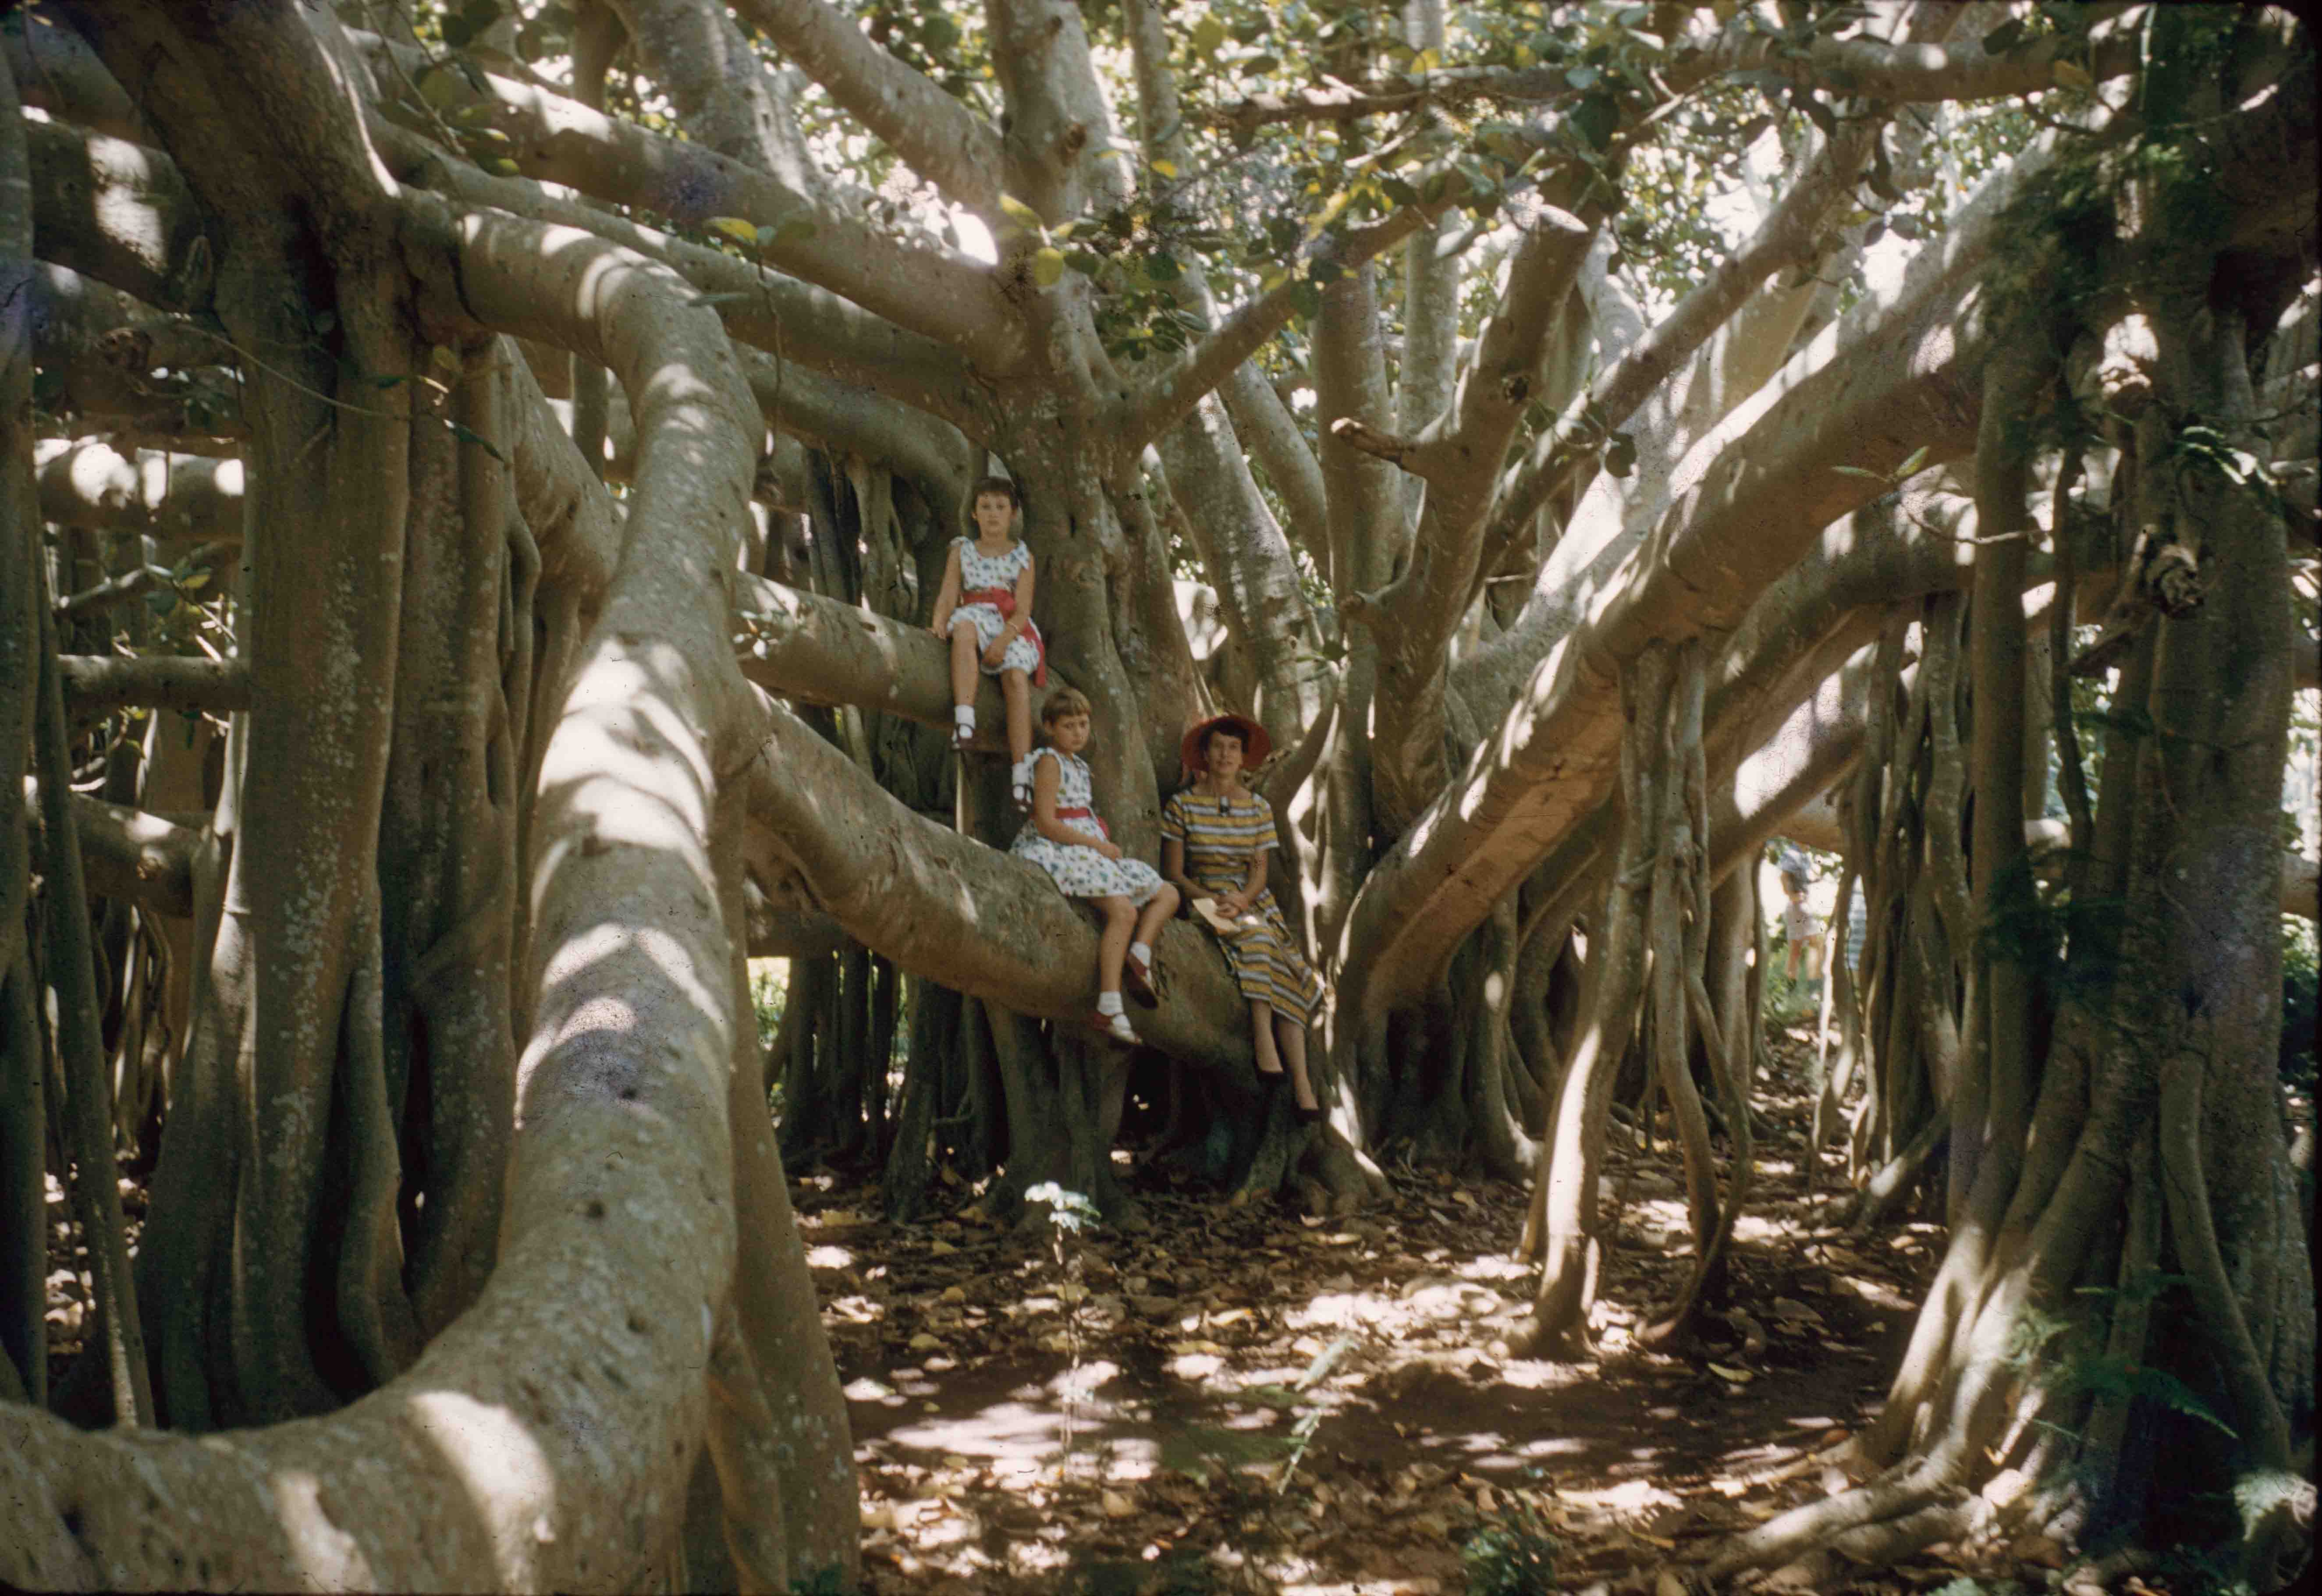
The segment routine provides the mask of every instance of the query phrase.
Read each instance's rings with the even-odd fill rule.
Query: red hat
[[[1263,762],[1272,752],[1271,740],[1262,725],[1248,717],[1233,714],[1223,714],[1201,721],[1187,730],[1181,744],[1181,765],[1189,773],[1206,774],[1208,770],[1205,748],[1206,741],[1212,732],[1222,730],[1236,734],[1243,743],[1246,765],[1254,766]]]

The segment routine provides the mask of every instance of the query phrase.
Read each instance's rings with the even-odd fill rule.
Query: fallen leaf
[[[1754,1380],[1755,1375],[1750,1372],[1711,1362],[1707,1366],[1711,1372],[1727,1381],[1739,1384],[1745,1384]]]

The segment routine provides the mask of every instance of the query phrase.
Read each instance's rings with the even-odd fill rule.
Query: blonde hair
[[[1040,710],[1039,721],[1044,741],[1057,721],[1074,715],[1088,716],[1092,716],[1092,707],[1087,697],[1078,689],[1068,687],[1059,687],[1047,698]]]

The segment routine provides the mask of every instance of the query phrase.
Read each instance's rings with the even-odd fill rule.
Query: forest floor
[[[1315,1219],[1280,1207],[1234,1208],[1148,1166],[1124,1172],[1151,1226],[1142,1233],[992,1226],[973,1212],[904,1227],[873,1218],[879,1194],[810,1172],[792,1188],[855,1427],[865,1513],[866,1589],[882,1596],[1019,1591],[1028,1596],[1196,1596],[1201,1591],[1350,1596],[1615,1589],[1842,1482],[1816,1458],[1875,1414],[1943,1244],[1938,1226],[1909,1219],[1855,1242],[1838,1227],[1846,1192],[1810,1194],[1800,1172],[1807,1112],[1801,1031],[1782,1040],[1764,1095],[1758,1182],[1737,1229],[1731,1338],[1678,1357],[1639,1347],[1631,1336],[1676,1296],[1692,1256],[1674,1149],[1646,1153],[1616,1124],[1607,1187],[1620,1218],[1600,1295],[1598,1362],[1576,1364],[1509,1359],[1503,1339],[1529,1307],[1532,1271],[1513,1262],[1526,1191],[1427,1171],[1394,1171],[1391,1197],[1347,1218]],[[1916,1592],[1959,1578],[1958,1563],[1933,1554],[1854,1588]]]
[[[1390,1169],[1391,1196],[1348,1218],[1315,1218],[1279,1206],[1235,1208],[1150,1164],[1121,1171],[1150,1225],[1141,1232],[992,1225],[973,1210],[905,1227],[874,1218],[880,1193],[818,1171],[793,1176],[792,1193],[854,1423],[865,1516],[865,1596],[1496,1596],[1620,1587],[1843,1482],[1817,1458],[1875,1414],[1944,1239],[1924,1218],[1850,1240],[1830,1154],[1815,1193],[1800,1172],[1808,1113],[1803,1028],[1778,1038],[1761,1094],[1757,1183],[1736,1230],[1730,1333],[1680,1357],[1640,1347],[1631,1338],[1681,1287],[1692,1254],[1674,1148],[1647,1152],[1616,1122],[1605,1188],[1618,1221],[1600,1292],[1597,1362],[1582,1364],[1510,1359],[1503,1339],[1529,1308],[1533,1272],[1513,1261],[1527,1191],[1426,1170]],[[52,1377],[62,1378],[86,1323],[86,1259],[55,1223],[50,1281]],[[1958,1578],[1958,1564],[1934,1553],[1851,1588],[1915,1593]],[[142,1179],[123,1172],[133,1244],[146,1199]]]

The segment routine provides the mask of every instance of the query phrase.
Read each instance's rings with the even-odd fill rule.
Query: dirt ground
[[[1798,1169],[1807,1104],[1793,1072],[1778,1072],[1764,1099],[1759,1183],[1738,1230],[1731,1340],[1681,1359],[1634,1346],[1630,1334],[1676,1295],[1691,1254],[1673,1150],[1644,1154],[1617,1125],[1607,1190],[1621,1214],[1599,1310],[1600,1362],[1583,1365],[1509,1359],[1503,1338],[1529,1305],[1531,1272],[1512,1262],[1526,1192],[1431,1172],[1394,1171],[1391,1199],[1344,1220],[1228,1207],[1147,1167],[1126,1172],[1152,1226],[1142,1234],[990,1226],[972,1212],[907,1228],[870,1218],[877,1195],[811,1173],[793,1186],[855,1429],[865,1510],[867,1590],[885,1596],[1005,1592],[1142,1596],[1238,1591],[1333,1596],[1616,1587],[1837,1484],[1816,1457],[1874,1414],[1943,1244],[1937,1227],[1921,1220],[1852,1244],[1833,1227],[1835,1196],[1809,1197]],[[1952,1582],[1961,1568],[1938,1554],[1854,1588],[1908,1592]]]
[[[791,1186],[855,1427],[864,1500],[866,1596],[1184,1596],[1238,1591],[1285,1596],[1422,1596],[1653,1587],[1650,1571],[1831,1488],[1838,1478],[1816,1459],[1874,1413],[1943,1243],[1924,1219],[1851,1244],[1833,1225],[1841,1194],[1810,1196],[1799,1170],[1806,1114],[1797,1041],[1788,1040],[1762,1090],[1758,1183],[1736,1231],[1731,1340],[1678,1358],[1633,1346],[1630,1335],[1677,1294],[1691,1255],[1675,1150],[1645,1151],[1616,1123],[1606,1192],[1619,1217],[1596,1319],[1601,1360],[1576,1365],[1507,1358],[1503,1338],[1530,1302],[1531,1272],[1512,1262],[1526,1191],[1423,1170],[1391,1169],[1391,1198],[1345,1219],[1314,1219],[1279,1207],[1236,1208],[1116,1152],[1150,1227],[1142,1232],[984,1222],[957,1187],[955,1216],[907,1227],[874,1219],[879,1193],[810,1171]],[[53,1377],[64,1376],[86,1322],[86,1257],[53,1223],[50,1313]],[[1852,1588],[1889,1593],[1933,1589],[1961,1572],[1940,1552]],[[145,1198],[141,1179],[123,1172],[133,1244]],[[50,1182],[52,1220],[63,1218],[64,1192]]]

